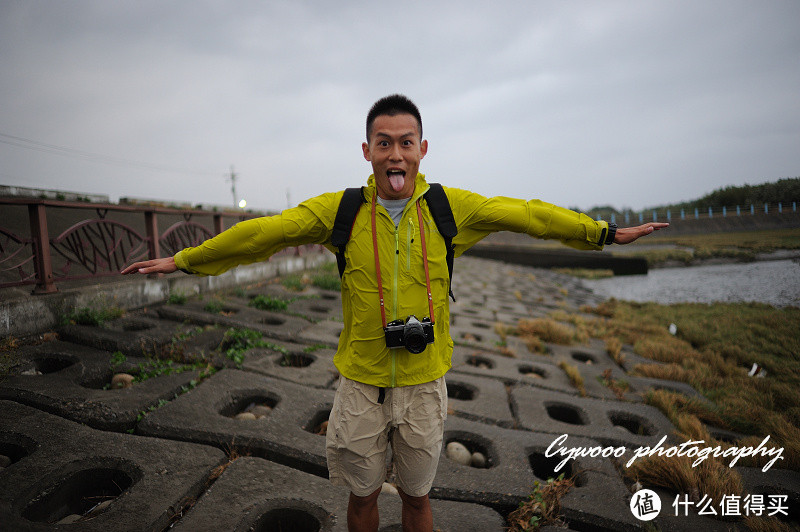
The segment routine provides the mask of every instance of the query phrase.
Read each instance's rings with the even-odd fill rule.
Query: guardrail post
[[[36,285],[32,293],[37,294],[45,294],[57,292],[53,276],[49,237],[47,223],[45,208],[45,204],[29,204],[28,206],[31,234],[33,242],[33,248],[34,262],[36,274]]]
[[[146,232],[148,240],[148,257],[150,260],[160,258],[160,251],[159,234],[157,220],[157,216],[155,211],[145,211],[145,220]],[[148,275],[149,278],[158,278],[164,275],[156,272]]]
[[[754,215],[754,204],[751,204],[750,209],[751,215]]]
[[[764,213],[767,214],[768,214],[769,210],[768,207],[768,203],[765,203],[764,206]]]
[[[223,218],[221,214],[213,214],[213,224],[215,235],[222,233],[224,229],[223,224]]]
[[[778,204],[778,212],[781,213],[783,212],[782,205],[782,204],[780,201]]]

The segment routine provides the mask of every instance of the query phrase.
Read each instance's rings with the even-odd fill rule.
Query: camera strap
[[[383,327],[386,328],[387,324],[383,291],[381,270],[378,246],[376,222],[376,206],[377,190],[372,199],[371,223],[377,282],[378,286],[380,307]],[[432,293],[431,288],[423,221],[422,211],[418,200],[416,203],[421,241],[424,268],[426,281],[426,285],[431,324],[435,323]]]

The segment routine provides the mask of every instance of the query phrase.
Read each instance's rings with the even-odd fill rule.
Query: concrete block
[[[0,512],[3,530],[43,530],[63,529],[57,523],[70,515],[83,516],[72,528],[84,531],[132,530],[163,530],[176,518],[185,504],[200,494],[213,468],[226,461],[223,453],[211,447],[123,434],[97,431],[73,422],[12,402],[0,401],[0,446],[16,448],[15,461],[0,472]],[[104,509],[95,507],[99,503],[110,504]]]
[[[449,372],[446,377],[448,396],[448,414],[507,427],[512,427],[515,422],[509,404],[509,398],[504,384],[499,380],[474,376],[468,374]]]
[[[277,343],[288,352],[282,353],[260,349],[254,349],[247,352],[247,359],[243,365],[243,369],[295,383],[316,388],[333,388],[338,381],[338,371],[333,363],[334,349],[322,347],[311,348],[312,346],[290,343]]]
[[[311,388],[263,376],[237,370],[226,369],[217,373],[189,392],[146,416],[137,426],[136,434],[201,443],[268,458],[317,475],[327,475],[325,437],[317,433],[319,425],[328,418],[333,403],[334,391]],[[235,415],[248,409],[253,404],[266,404],[272,409],[265,417],[258,419],[236,419]]]
[[[453,353],[452,360],[454,373],[465,373],[473,375],[498,379],[504,382],[522,384],[569,393],[577,393],[562,369],[555,365],[544,362],[533,361],[534,357],[524,358],[511,358],[480,350],[456,346]],[[544,356],[539,359],[548,360]]]
[[[229,301],[220,301],[222,312],[209,312],[204,309],[208,302],[198,301],[189,301],[184,306],[168,305],[158,308],[157,312],[161,318],[181,322],[187,321],[198,325],[217,325],[222,327],[248,329],[256,330],[267,337],[288,341],[296,339],[302,330],[312,325],[308,320],[282,313],[263,311]]]
[[[173,529],[178,531],[213,530],[291,530],[299,532],[322,530],[334,532],[346,531],[348,489],[334,486],[327,480],[258,458],[240,458],[230,465],[212,487]],[[492,509],[479,505],[432,499],[431,503],[434,529],[444,532],[501,532],[504,528],[503,518]],[[397,495],[381,494],[378,499],[381,531],[399,530],[401,525],[401,500]]]
[[[664,415],[655,408],[647,405],[582,397],[525,386],[518,386],[511,391],[512,399],[521,427],[527,430],[550,433],[590,437],[607,445],[620,446],[653,446],[664,436],[670,436],[675,428]]]
[[[18,350],[18,357],[29,362],[13,371],[11,376],[0,383],[0,398],[17,401],[99,429],[121,431],[134,428],[138,414],[163,400],[170,400],[194,379],[198,377],[198,371],[190,371],[151,378],[125,389],[103,389],[106,384],[110,385],[113,372],[122,372],[135,375],[138,371],[137,364],[146,359],[130,359],[112,371],[110,353],[63,342],[51,342]]]
[[[448,418],[445,425],[444,445],[431,494],[435,497],[472,502],[513,510],[533,492],[535,481],[545,482],[563,472],[566,478],[575,477],[576,486],[561,501],[563,511],[570,520],[580,522],[583,530],[588,526],[614,530],[634,530],[640,528],[628,508],[629,492],[609,459],[583,458],[568,461],[558,473],[553,470],[563,458],[545,456],[545,452],[554,439],[551,435],[505,429],[458,418]],[[471,452],[477,450],[487,454],[489,467],[479,468],[459,464],[446,457],[446,444],[452,441],[458,441],[466,445]],[[584,438],[574,438],[574,444],[585,446],[598,446],[598,442]]]

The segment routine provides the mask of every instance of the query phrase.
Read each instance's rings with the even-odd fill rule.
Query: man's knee
[[[407,505],[416,510],[426,509],[429,505],[429,498],[428,494],[418,497],[411,496],[405,493],[404,493],[402,489],[398,489],[398,492],[403,502],[403,504]]]
[[[371,507],[376,503],[381,491],[380,488],[371,494],[362,497],[358,496],[351,492],[350,497],[350,503],[359,509]]]

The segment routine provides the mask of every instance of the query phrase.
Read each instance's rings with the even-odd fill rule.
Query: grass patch
[[[183,305],[188,301],[188,296],[181,292],[174,292],[169,295],[167,300],[167,304]]]
[[[526,532],[535,530],[548,525],[563,527],[567,526],[560,513],[560,500],[574,487],[574,481],[570,479],[565,479],[563,473],[556,479],[550,478],[543,486],[538,480],[534,484],[534,490],[531,494],[528,501],[521,502],[518,508],[506,516],[509,524],[508,532]]]
[[[83,307],[74,310],[61,321],[65,324],[75,324],[93,326],[103,326],[106,322],[114,320],[124,315],[124,310],[116,307],[105,307],[97,308]]]
[[[284,300],[264,295],[257,295],[249,302],[249,306],[255,307],[260,310],[275,311],[285,311],[288,307],[288,302]]]
[[[525,319],[519,320],[516,331],[517,335],[524,339],[532,337],[542,341],[563,345],[570,345],[580,341],[580,336],[575,329],[565,324],[550,318],[535,318],[533,319]]]
[[[576,366],[570,364],[565,361],[561,361],[558,365],[565,373],[573,386],[578,390],[580,396],[585,396],[586,392],[584,386],[584,380]]]
[[[682,434],[701,439],[707,438],[707,432],[698,428],[704,423],[762,439],[769,434],[771,446],[784,447],[783,459],[777,467],[800,470],[800,337],[800,308],[776,308],[761,304],[689,304],[661,305],[653,303],[633,303],[610,300],[592,309],[599,316],[590,329],[602,337],[614,337],[629,345],[641,356],[666,363],[662,365],[640,364],[633,371],[638,375],[687,382],[707,398],[709,402],[689,398],[663,390],[650,392],[645,400],[664,412]],[[748,371],[754,362],[766,369],[766,378],[748,377]],[[667,331],[671,322],[677,325],[675,337]]]
[[[280,346],[264,340],[260,332],[249,329],[242,329],[232,328],[227,330],[217,350],[223,352],[227,358],[235,363],[237,368],[241,368],[247,351],[254,348],[265,348],[288,355],[288,350]]]
[[[571,268],[555,268],[553,271],[575,277],[591,280],[609,278],[614,276],[613,270],[609,269]]]

